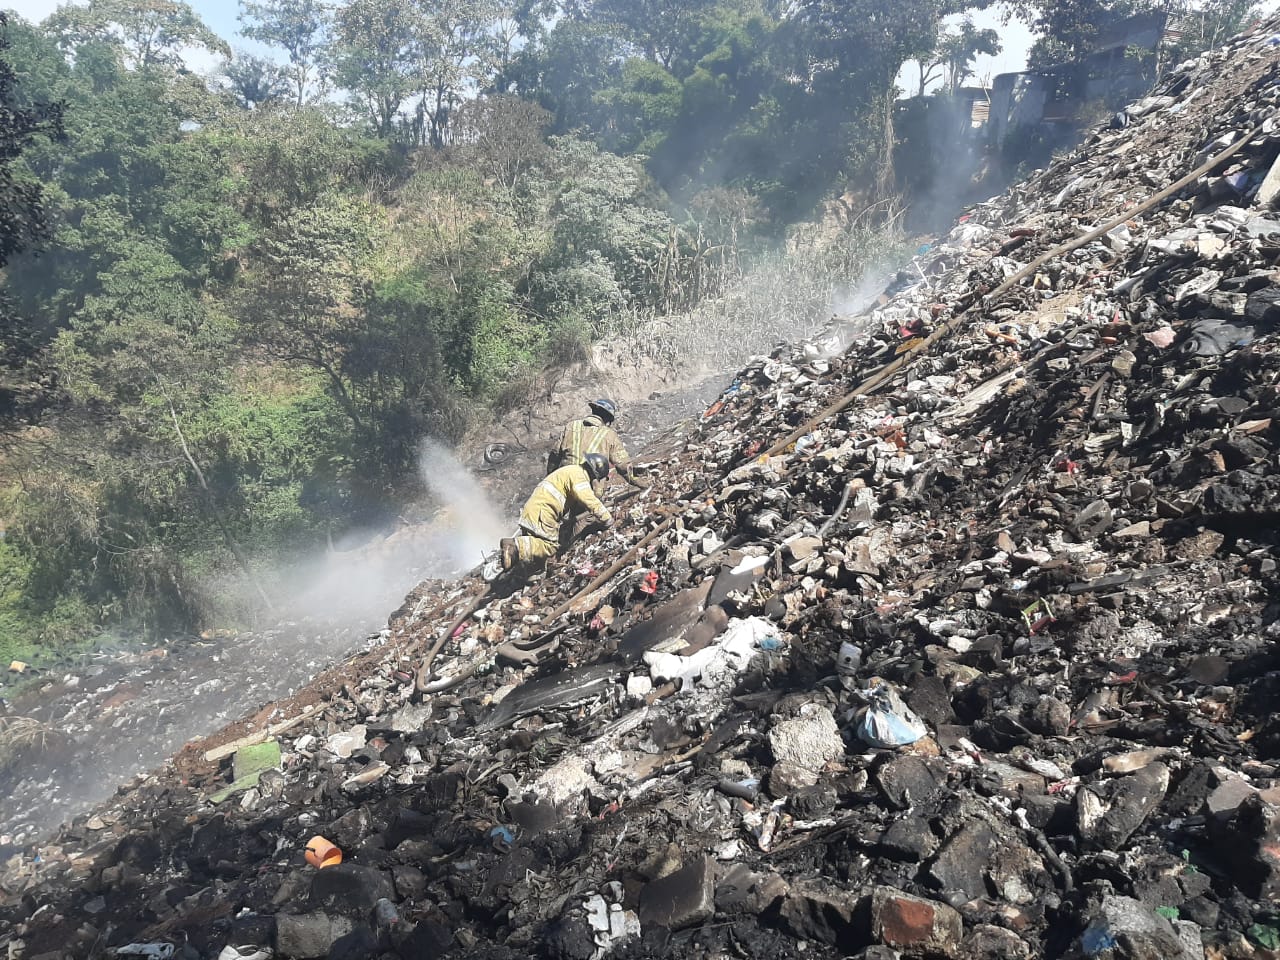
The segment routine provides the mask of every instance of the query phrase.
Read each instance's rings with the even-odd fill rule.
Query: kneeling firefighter
[[[610,469],[609,459],[601,453],[589,453],[580,463],[558,468],[540,482],[523,507],[519,523],[522,534],[501,540],[502,565],[504,570],[510,570],[517,565],[551,558],[560,551],[561,525],[567,520],[571,523],[575,515],[582,510],[590,511],[601,524],[610,526],[614,518],[592,489],[592,482],[606,479]]]

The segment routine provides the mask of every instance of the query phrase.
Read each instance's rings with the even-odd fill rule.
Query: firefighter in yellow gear
[[[566,519],[571,520],[579,510],[588,510],[606,527],[614,522],[612,516],[592,489],[592,481],[606,479],[610,468],[609,461],[603,454],[593,453],[585,456],[582,463],[558,468],[541,481],[523,507],[519,523],[522,533],[514,538],[506,538],[500,543],[503,569],[510,571],[516,564],[547,560],[558,553],[561,525]]]
[[[590,402],[591,414],[585,418],[571,422],[565,428],[558,444],[548,455],[548,475],[564,465],[581,463],[586,455],[596,453],[604,455],[622,478],[633,487],[644,488],[648,485],[637,479],[632,468],[630,455],[612,425],[617,413],[617,406],[607,398]],[[597,496],[602,492],[598,485],[593,485]]]

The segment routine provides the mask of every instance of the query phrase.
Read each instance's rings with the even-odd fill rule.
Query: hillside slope
[[[1280,726],[1274,718],[1280,342],[1280,219],[1267,202],[1280,185],[1276,23],[1174,71],[1160,91],[1052,167],[975,210],[904,272],[863,322],[871,333],[842,354],[808,342],[747,367],[691,434],[671,433],[644,452],[660,481],[641,496],[615,495],[618,531],[581,542],[545,577],[500,596],[476,579],[420,585],[371,649],[123,790],[116,802],[6,864],[0,943],[23,941],[24,957],[92,956],[123,943],[167,943],[189,956],[214,957],[227,944],[274,948],[283,957],[895,956],[1267,957],[1280,946],[1272,902],[1280,893]],[[281,765],[217,806],[210,798],[233,778],[229,760],[206,760],[206,750],[300,716],[277,734]],[[344,864],[315,871],[302,857],[316,833],[343,848]],[[1162,200],[1158,195],[1203,165],[1207,170]]]

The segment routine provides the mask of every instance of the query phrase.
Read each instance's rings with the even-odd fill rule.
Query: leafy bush
[[[28,585],[31,573],[31,564],[8,539],[0,539],[0,669],[4,669],[10,660],[27,657],[35,645],[39,632],[39,618],[30,609],[27,597]]]

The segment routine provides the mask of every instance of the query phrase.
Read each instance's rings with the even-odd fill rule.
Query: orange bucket
[[[307,863],[319,869],[339,865],[342,861],[342,851],[336,846],[322,836],[317,835],[309,840],[305,849],[305,858]]]

